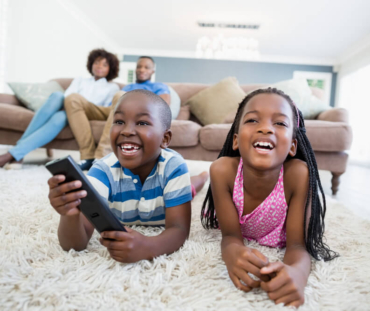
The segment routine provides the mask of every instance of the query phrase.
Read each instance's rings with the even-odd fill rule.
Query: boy
[[[126,227],[128,232],[102,232],[100,241],[102,245],[106,246],[112,258],[121,262],[134,262],[144,259],[150,260],[155,257],[174,252],[182,246],[188,236],[190,230],[192,189],[189,173],[184,159],[177,153],[167,148],[170,143],[172,135],[170,128],[171,122],[171,111],[165,101],[153,93],[145,90],[134,90],[123,95],[118,103],[114,113],[113,123],[110,135],[113,152],[95,163],[88,173],[88,178],[100,194],[109,201],[109,205],[112,211],[121,222],[128,225],[136,224],[149,225],[165,225],[165,230],[157,236],[147,237],[131,229]],[[76,192],[66,193],[81,187],[81,181],[75,181],[59,185],[66,178],[62,175],[57,175],[49,179],[49,195],[50,203],[61,216],[58,232],[59,241],[64,250],[74,249],[79,250],[85,249],[92,235],[94,228],[77,207],[81,199],[86,196],[86,191],[81,190]],[[208,173],[198,176],[193,182],[198,189],[202,187],[208,176]]]

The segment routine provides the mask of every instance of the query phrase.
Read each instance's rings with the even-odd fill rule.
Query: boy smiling
[[[121,222],[127,225],[165,225],[165,230],[157,236],[147,237],[130,228],[125,232],[108,231],[102,233],[100,241],[102,245],[106,246],[112,258],[121,262],[133,262],[145,259],[151,259],[160,255],[172,253],[180,248],[188,237],[190,228],[192,189],[189,173],[184,159],[176,152],[167,148],[170,143],[172,135],[170,128],[171,122],[171,112],[165,101],[151,92],[143,90],[134,90],[121,97],[114,113],[114,118],[110,135],[113,152],[95,163],[88,173],[88,178],[100,194],[107,200],[112,211]],[[59,185],[66,178],[60,174],[49,179],[49,198],[52,206],[61,216],[58,234],[59,240],[63,249],[68,250],[72,248],[79,250],[85,249],[94,229],[77,207],[80,203],[80,199],[86,196],[86,191],[67,192],[80,188],[81,184],[77,181]],[[200,182],[202,187],[205,181]]]

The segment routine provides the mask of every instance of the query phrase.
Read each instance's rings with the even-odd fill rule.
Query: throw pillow
[[[236,115],[237,110],[233,110],[227,114],[222,123],[233,123]]]
[[[304,78],[297,78],[290,80],[282,81],[274,84],[263,87],[264,88],[270,87],[278,89],[282,91],[286,94],[290,96],[293,101],[301,111],[303,115],[304,119],[314,119],[322,112],[332,108],[326,104],[321,100],[318,97],[314,96],[312,91],[307,82]],[[223,123],[232,123],[235,117],[236,109],[227,114],[225,118],[223,119]],[[258,88],[251,90],[248,94],[252,92]]]
[[[180,110],[181,102],[181,100],[179,96],[175,90],[170,86],[168,86],[168,87],[170,91],[171,100],[170,107],[172,115],[172,120],[175,120],[179,114]]]
[[[239,104],[246,95],[239,85],[238,80],[234,77],[229,77],[222,80],[218,83],[199,92],[189,99],[185,105],[190,105],[190,110],[199,120],[204,125],[222,123],[226,115],[232,110],[236,110]]]
[[[278,89],[290,96],[293,101],[301,111],[303,115],[304,119],[314,119],[322,112],[332,108],[312,94],[312,91],[309,86],[307,82],[304,78],[295,78],[297,79],[288,80],[276,83],[270,86]]]
[[[28,108],[36,112],[46,101],[50,95],[54,92],[58,91],[64,93],[64,89],[55,81],[50,81],[45,83],[8,83],[8,84],[18,99],[22,103]]]

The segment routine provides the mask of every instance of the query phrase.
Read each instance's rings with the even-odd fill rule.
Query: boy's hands
[[[268,265],[269,262],[267,257],[266,257],[261,253],[258,250],[247,247],[243,245],[231,244],[223,251],[223,258],[227,267],[230,277],[235,286],[241,290],[248,292],[253,289],[260,286],[260,281],[253,280],[248,274],[248,272],[265,281],[269,281],[269,276],[260,273],[260,269]]]
[[[100,243],[107,248],[112,258],[117,261],[127,263],[136,262],[145,259],[153,259],[146,245],[147,237],[132,229],[125,227],[128,232],[118,231],[106,231],[101,233]]]
[[[271,299],[277,304],[284,303],[284,305],[298,307],[304,303],[304,290],[306,283],[304,275],[298,268],[287,265],[282,262],[275,262],[269,264],[265,267],[260,270],[261,274],[266,275],[277,274],[270,281],[266,282],[261,282],[261,288],[267,292],[270,299]]]
[[[85,190],[75,191],[71,193],[66,193],[75,190],[81,187],[82,185],[81,181],[74,181],[70,182],[60,185],[65,179],[65,175],[55,175],[48,180],[49,190],[49,197],[50,203],[53,207],[60,215],[65,216],[73,216],[78,215],[81,211],[76,207],[80,205],[81,201],[80,199],[86,197],[87,193]]]

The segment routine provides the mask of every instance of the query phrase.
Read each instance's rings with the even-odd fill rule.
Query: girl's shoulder
[[[289,160],[284,163],[284,180],[285,188],[289,193],[293,193],[296,189],[301,187],[307,184],[309,179],[309,170],[306,162],[299,159],[294,159],[294,158]]]
[[[223,180],[228,181],[231,179],[233,183],[234,181],[240,160],[240,157],[220,157],[220,158],[214,161],[211,165],[210,170],[210,174],[212,179],[217,179],[221,178]]]

